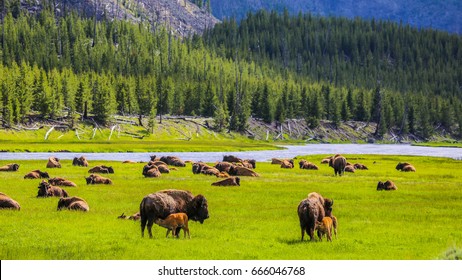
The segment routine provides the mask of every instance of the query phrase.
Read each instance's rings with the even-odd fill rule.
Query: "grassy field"
[[[268,260],[272,259],[295,260],[350,259],[354,260],[375,259],[381,260],[394,259],[438,259],[462,247],[462,162],[444,158],[354,155],[345,155],[350,162],[368,165],[369,170],[361,170],[335,178],[332,168],[319,164],[320,170],[283,169],[268,163],[257,163],[257,170],[262,176],[258,178],[241,177],[241,187],[211,187],[211,183],[218,180],[213,177],[192,174],[190,165],[157,178],[145,178],[141,175],[142,163],[128,165],[117,162],[91,161],[90,166],[105,163],[114,167],[115,173],[108,176],[114,181],[114,185],[84,185],[88,168],[72,166],[70,161],[63,161],[63,168],[47,170],[51,176],[63,176],[77,183],[78,188],[66,188],[69,194],[82,197],[89,203],[90,209],[88,213],[56,210],[58,198],[36,198],[39,180],[23,180],[24,174],[35,169],[45,170],[46,161],[17,161],[21,166],[18,172],[0,172],[0,192],[6,193],[21,204],[21,211],[0,210],[0,260],[57,259],[99,259],[168,260],[172,259],[225,260]],[[194,194],[204,194],[208,200],[210,216],[203,224],[190,222],[191,239],[165,239],[166,229],[153,225],[154,239],[141,238],[139,222],[116,219],[121,214],[130,215],[138,211],[140,201],[147,194],[170,188],[189,190]],[[301,242],[297,210],[299,202],[314,191],[334,200],[333,213],[339,220],[338,238],[331,242]],[[377,181],[392,179],[399,189],[392,192],[376,191]],[[409,161],[417,168],[417,173],[403,173],[394,169],[398,161]],[[315,163],[319,163],[323,155],[303,157]],[[9,162],[0,161],[1,166]]]

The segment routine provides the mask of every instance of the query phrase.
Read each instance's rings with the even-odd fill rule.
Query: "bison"
[[[251,169],[255,169],[256,167],[256,160],[252,159],[247,159],[240,162],[244,165],[243,166]]]
[[[367,166],[364,165],[360,163],[355,163],[354,166],[355,169],[364,170],[368,170]]]
[[[141,228],[141,236],[144,237],[144,231],[147,224],[148,234],[149,232],[149,237],[152,238],[152,225],[156,219],[165,219],[168,215],[181,212],[186,213],[190,220],[197,221],[203,223],[205,219],[209,218],[207,199],[201,194],[194,196],[188,191],[171,189],[156,192],[148,195],[143,198],[140,204]]]
[[[96,166],[92,168],[87,172],[89,173],[97,173],[112,174],[114,173],[114,169],[110,166],[100,165],[101,166]]]
[[[327,235],[327,240],[331,242],[332,242],[332,235],[333,223],[333,219],[330,217],[324,217],[321,222],[317,221],[316,223],[316,227],[318,232],[318,236],[320,240],[321,241],[322,241],[322,237],[323,235]]]
[[[215,182],[210,185],[215,186],[240,186],[240,178],[238,177],[230,177],[223,180],[216,182]]]
[[[164,156],[160,158],[160,161],[164,162],[168,165],[170,165],[178,167],[185,167],[186,165],[186,163],[184,161],[177,157],[173,156]]]
[[[87,185],[92,184],[112,184],[112,180],[108,178],[103,177],[97,174],[91,174],[90,176],[85,178],[86,180]]]
[[[161,172],[159,171],[158,167],[154,165],[150,165],[148,164],[143,167],[142,175],[144,175],[144,177],[155,178],[159,177],[161,176]]]
[[[291,169],[294,168],[294,160],[292,159],[290,160],[285,160],[282,162],[280,167],[283,168]]]
[[[190,234],[188,224],[188,217],[186,213],[173,213],[175,214],[171,214],[164,219],[158,218],[154,221],[157,224],[162,227],[167,228],[167,231],[166,236],[167,238],[171,230],[172,232],[172,237],[179,237],[179,234],[177,234],[177,229],[183,229],[184,234],[184,238],[186,238],[186,233],[188,236],[188,238],[190,238]]]
[[[379,181],[377,187],[377,191],[386,190],[395,190],[399,189],[397,187],[392,181],[388,180],[385,182],[383,182]]]
[[[77,185],[73,182],[63,178],[59,177],[53,177],[55,178],[51,178],[47,181],[52,185],[57,186],[59,186],[76,187]]]
[[[20,166],[20,165],[16,163],[11,163],[13,164],[8,164],[1,167],[0,166],[0,171],[13,172],[18,171],[18,170]]]
[[[284,159],[272,158],[271,164],[274,164],[281,165],[284,160],[288,160],[287,161],[290,159]]]
[[[344,169],[345,173],[346,172],[354,173],[355,171],[355,169],[353,165],[349,164],[347,164]]]
[[[43,181],[39,184],[38,189],[39,189],[38,192],[37,197],[54,197],[52,196],[61,197],[68,197],[68,193],[64,190],[59,187],[51,185],[48,182],[44,181]]]
[[[1,192],[0,193],[0,209],[7,209],[20,210],[20,206],[18,202],[14,200],[7,195]]]
[[[233,176],[244,176],[259,177],[260,175],[254,171],[250,169],[244,167],[238,166],[234,166],[232,167],[231,167],[228,173]]]
[[[398,170],[406,172],[416,172],[416,170],[414,166],[409,163],[405,162],[406,163],[398,163],[397,167],[396,165],[396,170]]]
[[[301,231],[301,239],[303,242],[304,238],[305,232],[310,235],[310,240],[314,242],[314,233],[316,226],[316,222],[322,222],[322,219],[326,216],[331,216],[332,212],[333,200],[323,198],[319,193],[310,193],[306,199],[302,200],[299,204],[298,209],[298,213]]]
[[[233,165],[232,163],[228,162],[219,162],[213,166],[221,172],[229,172],[229,170]]]
[[[82,156],[78,158],[76,157],[74,157],[73,162],[73,166],[79,166],[88,167],[89,165],[88,161],[87,160],[84,156]]]
[[[71,210],[88,211],[89,211],[89,207],[87,202],[83,199],[79,197],[61,197],[59,201],[58,200],[58,205],[57,210],[62,210],[63,208]]]
[[[49,157],[46,167],[47,168],[61,168],[61,165],[58,158],[51,156],[53,157]]]
[[[313,163],[309,162],[305,160],[300,160],[299,165],[300,169],[317,170],[319,169],[318,166],[317,166]]]
[[[239,158],[235,156],[231,155],[226,155],[224,156],[223,157],[223,161],[226,162],[232,162],[237,163],[242,162],[242,159]]]
[[[335,175],[343,176],[341,175],[344,173],[346,165],[346,158],[338,154],[334,156],[329,160],[329,166],[334,168]]]
[[[39,170],[34,170],[28,173],[24,176],[24,179],[34,179],[49,178],[49,174],[47,172],[43,172]]]

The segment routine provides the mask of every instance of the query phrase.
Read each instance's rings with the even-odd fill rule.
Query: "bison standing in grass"
[[[183,229],[184,234],[184,238],[186,238],[186,233],[188,236],[188,238],[190,238],[190,234],[188,224],[188,217],[186,213],[175,213],[170,215],[164,219],[158,218],[155,221],[155,223],[162,227],[167,228],[167,231],[166,236],[167,238],[171,230],[172,232],[172,237],[176,237],[179,238],[178,234],[176,234],[178,229],[178,233],[180,229]]]
[[[20,166],[19,164],[13,163],[12,164],[8,164],[1,167],[0,166],[0,171],[13,172],[18,171],[18,170]]]
[[[62,197],[58,202],[58,205],[57,210],[62,210],[63,208],[71,210],[86,211],[84,212],[89,211],[89,207],[87,202],[83,199],[79,197],[67,197],[66,198]]]
[[[28,173],[24,176],[24,179],[34,179],[49,178],[49,174],[47,172],[43,172],[39,170],[34,170]]]
[[[20,206],[18,202],[14,200],[7,195],[1,192],[0,193],[0,209],[7,209],[20,210]]]
[[[341,176],[344,174],[345,168],[347,164],[346,162],[346,158],[338,154],[334,156],[329,160],[329,166],[333,168],[334,168],[335,175],[337,175]]]
[[[143,198],[140,204],[141,228],[141,234],[144,238],[144,231],[147,224],[148,234],[149,232],[149,237],[152,238],[152,224],[158,219],[165,219],[171,214],[183,212],[186,213],[190,220],[197,221],[203,223],[205,219],[209,218],[207,199],[202,195],[193,196],[189,191],[170,189],[172,190],[165,190],[150,194]],[[178,232],[175,233],[177,236]]]
[[[320,194],[316,193],[310,193],[307,198],[301,201],[298,207],[298,213],[301,231],[301,239],[303,242],[304,238],[305,232],[310,235],[310,240],[314,242],[314,234],[316,227],[316,222],[322,222],[322,219],[326,216],[332,216],[332,211],[333,201],[327,198],[323,198]]]

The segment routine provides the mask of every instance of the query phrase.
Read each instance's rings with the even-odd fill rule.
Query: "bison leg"
[[[168,228],[166,233],[166,237],[167,239],[170,232],[171,231],[172,231],[170,228]],[[173,231],[172,233],[173,236]]]
[[[305,230],[302,226],[301,231],[301,241],[303,241],[304,240]]]
[[[187,234],[189,239],[190,239],[190,235],[189,228],[188,227],[184,227],[183,230],[184,234],[184,238],[186,238],[186,232]]]
[[[147,227],[149,235],[149,238],[152,238],[153,237],[152,232],[152,228],[154,221],[150,219],[149,219],[147,223]]]
[[[144,237],[144,232],[147,221],[147,219],[145,218],[141,218],[141,236]]]
[[[314,236],[314,228],[311,228],[309,229],[310,241],[315,241]]]
[[[179,237],[179,232],[180,234],[181,227],[177,227],[175,231],[174,232],[177,237]]]

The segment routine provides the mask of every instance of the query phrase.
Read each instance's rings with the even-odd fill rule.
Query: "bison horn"
[[[332,206],[334,204],[334,200],[332,198]]]

